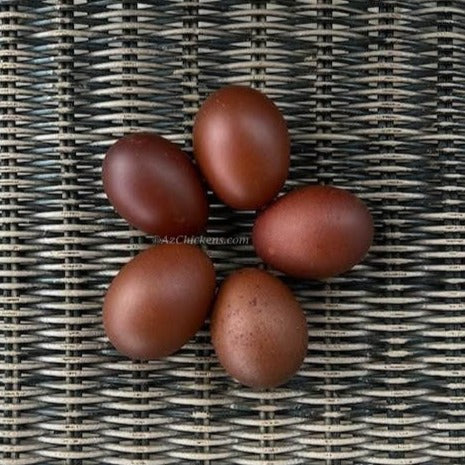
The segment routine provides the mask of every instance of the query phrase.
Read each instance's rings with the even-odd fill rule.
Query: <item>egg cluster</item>
[[[323,279],[345,272],[361,261],[368,251],[373,239],[373,221],[367,206],[351,192],[332,186],[315,185],[299,188],[273,201],[287,179],[290,157],[290,141],[285,119],[274,103],[261,92],[248,87],[228,86],[213,93],[202,105],[195,119],[193,134],[194,156],[201,174],[179,147],[162,137],[149,133],[134,133],[120,139],[108,151],[103,163],[103,185],[108,198],[118,213],[132,225],[149,234],[172,237],[199,234],[205,230],[208,219],[208,203],[201,173],[218,198],[234,210],[260,210],[253,228],[253,244],[257,254],[268,265],[291,276],[306,279]],[[308,333],[304,312],[289,288],[280,280],[268,272],[255,268],[240,269],[225,279],[216,295],[216,280],[214,266],[201,247],[177,242],[152,246],[139,254],[123,267],[111,283],[104,300],[103,319],[106,334],[116,349],[132,359],[147,360],[164,357],[178,351],[200,328],[211,310],[211,338],[218,359],[228,373],[242,384],[255,388],[273,388],[285,382],[296,373],[305,358],[308,342]]]

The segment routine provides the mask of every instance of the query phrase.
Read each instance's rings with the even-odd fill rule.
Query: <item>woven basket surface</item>
[[[251,2],[224,0],[0,0],[0,191],[1,199],[0,390],[0,465],[140,465],[181,464],[366,465],[465,464],[465,291],[464,287],[465,199],[465,1],[422,1],[292,0]],[[137,364],[117,354],[104,336],[101,320],[102,295],[122,264],[155,240],[129,227],[112,209],[102,191],[101,164],[105,151],[119,136],[134,130],[150,130],[166,136],[190,152],[193,117],[208,93],[230,82],[259,87],[277,103],[287,119],[292,139],[292,167],[284,191],[310,183],[330,183],[352,190],[367,202],[375,217],[376,241],[367,259],[348,274],[323,282],[283,279],[293,289],[306,312],[310,336],[308,354],[300,372],[285,386],[266,392],[247,389],[232,381],[219,366],[211,347],[208,324],[181,351],[161,361]],[[232,212],[210,193],[211,213],[208,236],[249,238],[255,212]],[[249,243],[204,245],[215,262],[220,279],[239,267],[261,265]]]

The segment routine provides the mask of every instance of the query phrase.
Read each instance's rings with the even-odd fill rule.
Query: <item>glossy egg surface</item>
[[[113,280],[105,296],[103,311],[104,329],[113,346],[121,353],[133,359],[147,360],[160,358],[176,352],[191,338],[202,325],[210,308],[215,288],[215,273],[213,265],[208,256],[198,247],[185,244],[164,244],[151,247],[135,257],[123,267]]]
[[[252,88],[239,86],[229,86],[220,89],[208,97],[201,107],[196,117],[193,132],[194,154],[199,165],[210,186],[219,198],[230,207],[241,210],[256,209],[271,201],[277,194],[283,185],[288,174],[290,150],[290,143],[286,123],[281,113],[274,103],[264,94]]]
[[[178,146],[158,135],[147,133],[135,133],[124,137],[111,146],[104,159],[102,176],[104,189],[109,200],[120,215],[135,227],[149,234],[174,236],[196,234],[204,230],[208,215],[208,207],[205,190],[194,166],[186,154],[182,152]]]

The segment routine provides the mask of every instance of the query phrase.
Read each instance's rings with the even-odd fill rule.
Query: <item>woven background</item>
[[[371,1],[315,0],[252,2],[221,0],[161,1],[57,0],[0,0],[1,289],[0,300],[0,465],[148,465],[178,463],[259,465],[458,464],[465,462],[465,291],[464,287],[465,199],[465,1]],[[308,355],[300,373],[285,386],[269,392],[255,392],[231,382],[218,365],[211,348],[207,327],[180,352],[158,363],[133,363],[118,355],[104,338],[101,322],[102,297],[112,277],[131,256],[154,240],[128,227],[112,210],[101,191],[101,161],[111,142],[130,130],[150,129],[190,149],[193,116],[207,94],[227,83],[249,84],[264,90],[284,112],[292,135],[292,170],[286,189],[306,183],[325,182],[352,189],[370,205],[376,222],[376,241],[368,258],[351,273],[324,283],[286,280],[301,300],[308,318],[310,339]],[[212,196],[210,235],[249,234],[255,213],[230,211]],[[221,278],[238,267],[258,264],[251,246],[209,246]]]

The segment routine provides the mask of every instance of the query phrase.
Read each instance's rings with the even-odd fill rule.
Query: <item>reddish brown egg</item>
[[[290,290],[280,280],[268,273],[257,269],[246,268],[236,272],[227,278],[221,287],[214,306],[211,321],[211,332],[213,345],[220,362],[229,374],[243,384],[255,388],[271,388],[283,384],[297,372],[307,353],[308,335],[305,315]]]
[[[283,272],[295,277],[321,279],[340,274],[350,269],[364,258],[372,242],[374,232],[372,216],[364,203],[353,194],[345,190],[330,186],[315,185],[295,190],[280,198],[260,215],[256,220],[253,231],[253,242],[256,252],[266,263]]]
[[[213,93],[202,105],[196,117],[193,132],[194,154],[203,173],[216,195],[225,203],[233,208],[242,210],[259,208],[273,199],[283,185],[288,173],[289,165],[290,143],[286,123],[281,113],[272,101],[262,93],[251,88],[239,86],[227,86]]]
[[[105,331],[110,341],[119,352],[133,359],[156,359],[173,353],[182,347],[196,332],[204,322],[214,295],[215,285],[215,273],[211,260],[200,248],[185,244],[162,244],[148,249],[138,255],[123,267],[114,279],[106,294],[103,309],[103,319]]]
[[[149,234],[174,236],[200,233],[205,227],[208,215],[208,208],[205,191],[196,170],[187,156],[174,144],[158,135],[146,133],[134,133],[120,139],[107,152],[103,165],[103,186],[108,198],[118,213],[135,227]]]

